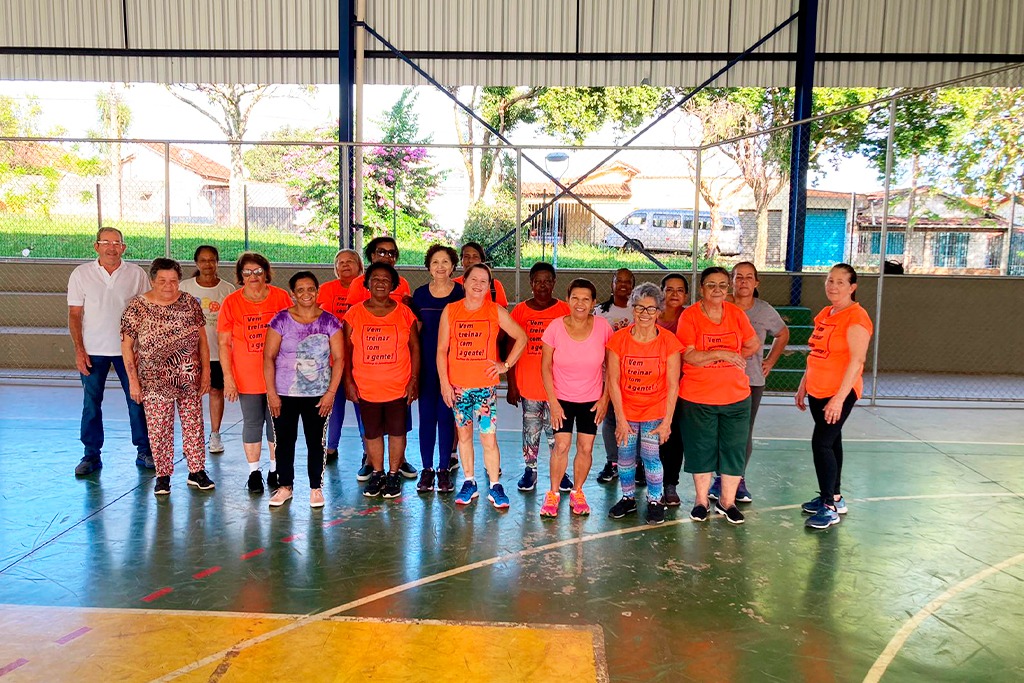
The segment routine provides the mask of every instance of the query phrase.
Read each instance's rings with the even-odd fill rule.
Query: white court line
[[[152,683],[164,683],[221,660],[231,653],[237,653],[307,625],[330,619],[339,614],[403,592],[478,569],[566,547],[649,530],[653,531],[685,524],[693,524],[692,520],[687,519],[671,520],[656,526],[644,524],[555,542],[479,561],[430,575],[348,602],[318,613],[312,614],[274,630],[237,643],[233,646],[194,662],[153,680]],[[895,500],[962,497],[1010,497],[1021,498],[1021,494],[1010,492],[975,493],[867,498],[850,500],[857,502],[877,502]],[[800,509],[802,504],[792,504],[761,509],[751,512],[762,513]]]
[[[989,442],[974,440],[965,441],[957,440],[935,440],[920,438],[907,439],[863,438],[849,438],[843,436],[842,443],[912,443],[950,445],[1006,446],[1024,446],[1024,442]],[[803,441],[810,442],[810,437],[765,437],[755,436],[754,441]]]
[[[864,679],[864,683],[878,683],[888,668],[908,639],[921,624],[956,596],[979,582],[1016,564],[1024,562],[1024,552],[989,567],[967,578],[944,592],[930,602],[902,626],[889,642],[884,650],[874,663]]]

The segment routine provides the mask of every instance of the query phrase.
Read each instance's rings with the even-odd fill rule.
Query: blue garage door
[[[810,267],[827,267],[843,260],[846,231],[846,210],[807,209],[805,227],[805,235],[803,255],[803,265]]]

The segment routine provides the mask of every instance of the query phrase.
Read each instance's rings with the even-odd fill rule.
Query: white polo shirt
[[[121,356],[120,320],[129,300],[151,289],[147,273],[137,265],[122,261],[121,265],[110,275],[97,259],[79,266],[73,271],[69,279],[67,297],[68,306],[84,306],[83,325],[83,338],[87,355],[101,356]]]

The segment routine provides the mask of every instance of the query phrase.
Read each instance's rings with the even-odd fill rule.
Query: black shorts
[[[211,372],[210,377],[211,385],[211,389],[222,390],[224,389],[224,378],[221,365],[219,361],[210,361],[210,368]]]
[[[562,425],[559,429],[555,430],[556,433],[573,433],[574,424],[578,434],[596,435],[597,429],[595,418],[596,413],[592,411],[596,401],[582,403],[566,401],[557,399],[565,415]]]
[[[406,398],[400,398],[387,402],[377,403],[360,399],[359,404],[366,439],[376,439],[385,436],[405,436],[407,432],[406,427],[406,417],[408,405]]]

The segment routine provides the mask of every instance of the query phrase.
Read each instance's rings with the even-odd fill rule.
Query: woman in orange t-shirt
[[[726,301],[730,280],[729,272],[720,266],[703,269],[699,279],[701,300],[683,311],[677,327],[677,336],[683,347],[683,373],[679,396],[682,401],[682,418],[677,425],[682,431],[686,448],[684,471],[693,475],[696,502],[689,516],[696,521],[706,521],[709,515],[709,489],[715,472],[721,473],[721,489],[715,508],[716,513],[724,515],[731,524],[742,524],[745,518],[736,506],[736,493],[744,470],[750,417],[750,387],[745,370],[748,358],[759,352],[761,344],[745,313],[738,307]]]
[[[350,285],[363,273],[363,263],[357,251],[350,249],[343,249],[337,253],[334,262],[334,268],[337,279],[329,281],[321,286],[318,292],[317,303],[323,310],[332,314],[340,321],[344,321],[344,316],[350,306],[347,301]],[[338,448],[341,430],[344,424],[347,399],[344,391],[338,391],[335,396],[335,401],[328,421],[325,451],[325,457],[329,463],[338,457]],[[364,435],[358,404],[353,404],[356,419],[361,438]],[[361,471],[359,475],[368,478],[370,471]],[[370,468],[366,465],[364,451],[364,468]]]
[[[478,417],[485,465],[489,479],[488,498],[497,509],[505,509],[510,505],[500,481],[500,454],[497,442],[496,389],[501,374],[506,373],[519,358],[526,346],[526,334],[505,309],[490,301],[489,292],[492,280],[490,269],[481,262],[469,267],[465,274],[465,299],[447,305],[440,318],[437,352],[437,367],[442,398],[454,413],[465,480],[455,500],[457,504],[466,505],[479,495],[474,475],[473,420]],[[505,360],[499,360],[497,337],[502,330],[515,341]]]
[[[470,241],[463,244],[460,251],[460,262],[463,269],[463,275],[453,278],[453,282],[463,285],[465,276],[470,266],[479,263],[485,263],[486,259],[484,248],[479,243]],[[509,304],[505,290],[501,282],[493,278],[493,272],[489,295],[489,298],[503,308],[507,308]]]
[[[623,497],[609,510],[609,516],[617,519],[636,512],[635,491],[635,472],[638,454],[645,467],[647,484],[647,504],[646,521],[650,524],[659,524],[665,521],[665,507],[663,501],[663,472],[658,449],[670,436],[680,372],[680,343],[671,333],[657,325],[658,316],[664,308],[664,295],[654,283],[642,283],[634,288],[628,301],[633,310],[634,323],[615,333],[607,343],[606,383],[616,417],[616,439],[618,447],[618,473]]]
[[[519,491],[531,491],[537,486],[537,464],[541,433],[546,434],[550,456],[554,446],[554,436],[551,424],[549,407],[541,373],[542,337],[548,325],[555,319],[560,319],[569,314],[568,304],[552,297],[555,281],[555,269],[550,263],[538,262],[530,268],[531,298],[518,304],[511,312],[511,317],[527,333],[527,348],[520,360],[507,376],[508,387],[507,403],[517,407],[522,399],[523,451],[525,471],[518,483]],[[567,492],[573,490],[573,481],[564,473],[560,485],[560,491]]]
[[[811,443],[820,495],[802,506],[803,513],[812,515],[805,524],[812,528],[826,528],[839,522],[847,507],[840,491],[843,456],[841,430],[863,388],[862,374],[873,326],[867,312],[856,302],[857,274],[851,265],[839,263],[830,270],[825,283],[826,296],[830,302],[814,319],[815,327],[809,342],[810,349],[806,371],[795,396],[796,405],[802,411],[806,409],[805,401],[809,404],[814,423]]]
[[[355,305],[345,314],[346,363],[345,386],[348,399],[359,404],[363,423],[368,460],[373,470],[363,494],[369,497],[383,494],[386,499],[401,496],[401,475],[399,468],[404,459],[407,439],[406,416],[408,408],[417,398],[420,359],[419,344],[415,314],[405,305],[394,301],[390,295],[398,287],[399,275],[391,264],[378,262],[370,265],[362,279],[371,296],[367,301]],[[385,432],[388,436],[389,468],[386,478],[383,468]]]
[[[236,261],[236,278],[241,288],[231,293],[224,299],[218,320],[218,343],[224,380],[224,396],[229,401],[239,401],[243,417],[242,442],[250,470],[247,486],[250,493],[261,494],[265,490],[259,469],[262,441],[261,432],[265,431],[270,455],[270,471],[267,477],[267,484],[272,490],[278,488],[278,476],[276,470],[276,447],[273,420],[267,402],[264,373],[263,351],[269,322],[278,312],[292,306],[293,302],[287,291],[270,285],[272,278],[270,263],[262,254],[246,251]]]

